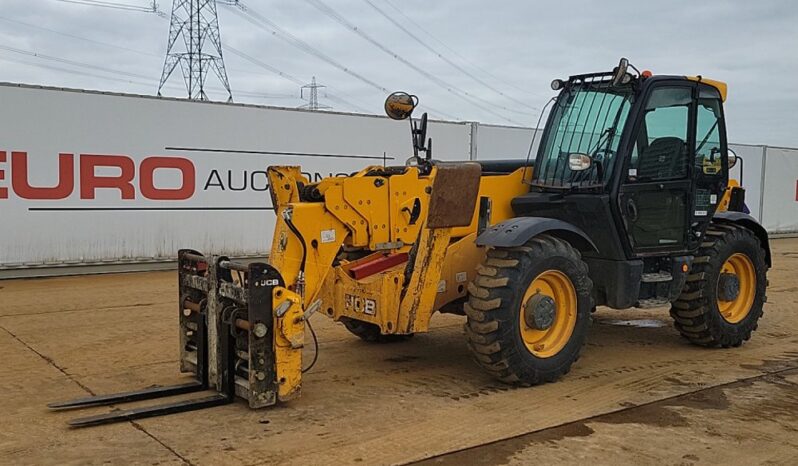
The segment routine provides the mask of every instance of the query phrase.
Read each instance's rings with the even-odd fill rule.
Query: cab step
[[[673,277],[671,273],[663,271],[659,271],[661,272],[645,273],[642,274],[642,283],[656,283],[672,281]]]
[[[643,299],[639,300],[635,307],[644,309],[660,307],[668,304],[671,302],[665,298],[650,298],[648,299]]]

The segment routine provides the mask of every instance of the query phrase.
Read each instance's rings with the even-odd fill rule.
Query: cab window
[[[691,89],[686,87],[666,87],[653,90],[646,105],[644,118],[637,134],[628,173],[628,181],[660,181],[684,179],[688,174],[689,155],[688,146],[688,128],[690,107],[692,100]]]
[[[699,93],[696,127],[696,142],[695,159],[697,172],[713,177],[722,175],[721,138],[720,129],[722,113],[721,114],[722,102],[718,90],[702,88]]]

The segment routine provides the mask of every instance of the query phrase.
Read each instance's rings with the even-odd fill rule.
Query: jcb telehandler
[[[349,331],[370,342],[402,340],[427,330],[434,311],[465,315],[465,336],[478,365],[502,381],[526,386],[553,381],[568,372],[582,349],[595,306],[647,308],[669,304],[676,328],[689,342],[710,347],[738,346],[750,338],[762,313],[771,258],[767,233],[746,211],[743,188],[728,175],[737,158],[728,148],[723,108],[726,84],[701,77],[658,76],[638,71],[623,58],[614,71],[578,75],[552,82],[554,97],[535,160],[440,162],[431,158],[431,140],[426,139],[426,114],[418,121],[410,119],[415,156],[403,167],[368,166],[355,174],[310,182],[296,166],[269,166],[270,192],[277,220],[268,263],[243,264],[189,250],[179,252],[180,368],[196,377],[191,383],[53,404],[54,409],[110,404],[211,389],[217,392],[201,398],[72,420],[74,426],[94,425],[230,403],[239,395],[255,409],[299,396],[306,327],[313,334],[308,317],[316,311],[344,324]],[[416,97],[397,92],[386,100],[385,110],[392,119],[408,119],[417,103]]]

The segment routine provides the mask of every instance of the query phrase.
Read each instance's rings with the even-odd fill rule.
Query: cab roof
[[[707,78],[698,75],[696,76],[686,76],[687,79],[693,81],[704,83],[714,87],[718,90],[721,96],[722,101],[725,102],[727,95],[727,84],[724,82],[711,79]]]

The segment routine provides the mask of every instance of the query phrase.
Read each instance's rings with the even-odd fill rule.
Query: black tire
[[[763,313],[763,305],[766,300],[767,270],[764,251],[757,237],[749,230],[743,227],[729,224],[713,224],[709,228],[697,255],[680,297],[672,305],[670,313],[680,334],[694,344],[709,347],[736,347],[749,340],[753,331],[757,329],[758,322]],[[741,253],[747,256],[754,266],[756,280],[754,301],[747,315],[738,323],[731,323],[724,318],[718,306],[718,283],[722,267],[726,260],[735,253]]]
[[[548,235],[540,235],[520,247],[490,249],[474,280],[469,286],[469,300],[464,307],[467,317],[465,328],[468,343],[478,364],[502,382],[528,386],[554,381],[570,371],[571,366],[578,358],[585,341],[590,321],[590,312],[593,307],[592,286],[587,267],[578,251],[565,241]],[[548,269],[562,272],[570,280],[576,294],[576,320],[571,336],[563,348],[550,357],[538,357],[529,350],[522,337],[521,308],[525,292],[536,277]]]
[[[374,343],[393,343],[406,341],[413,337],[413,334],[390,334],[386,335],[382,334],[379,326],[374,324],[353,319],[341,317],[340,321],[351,333],[367,342]]]

